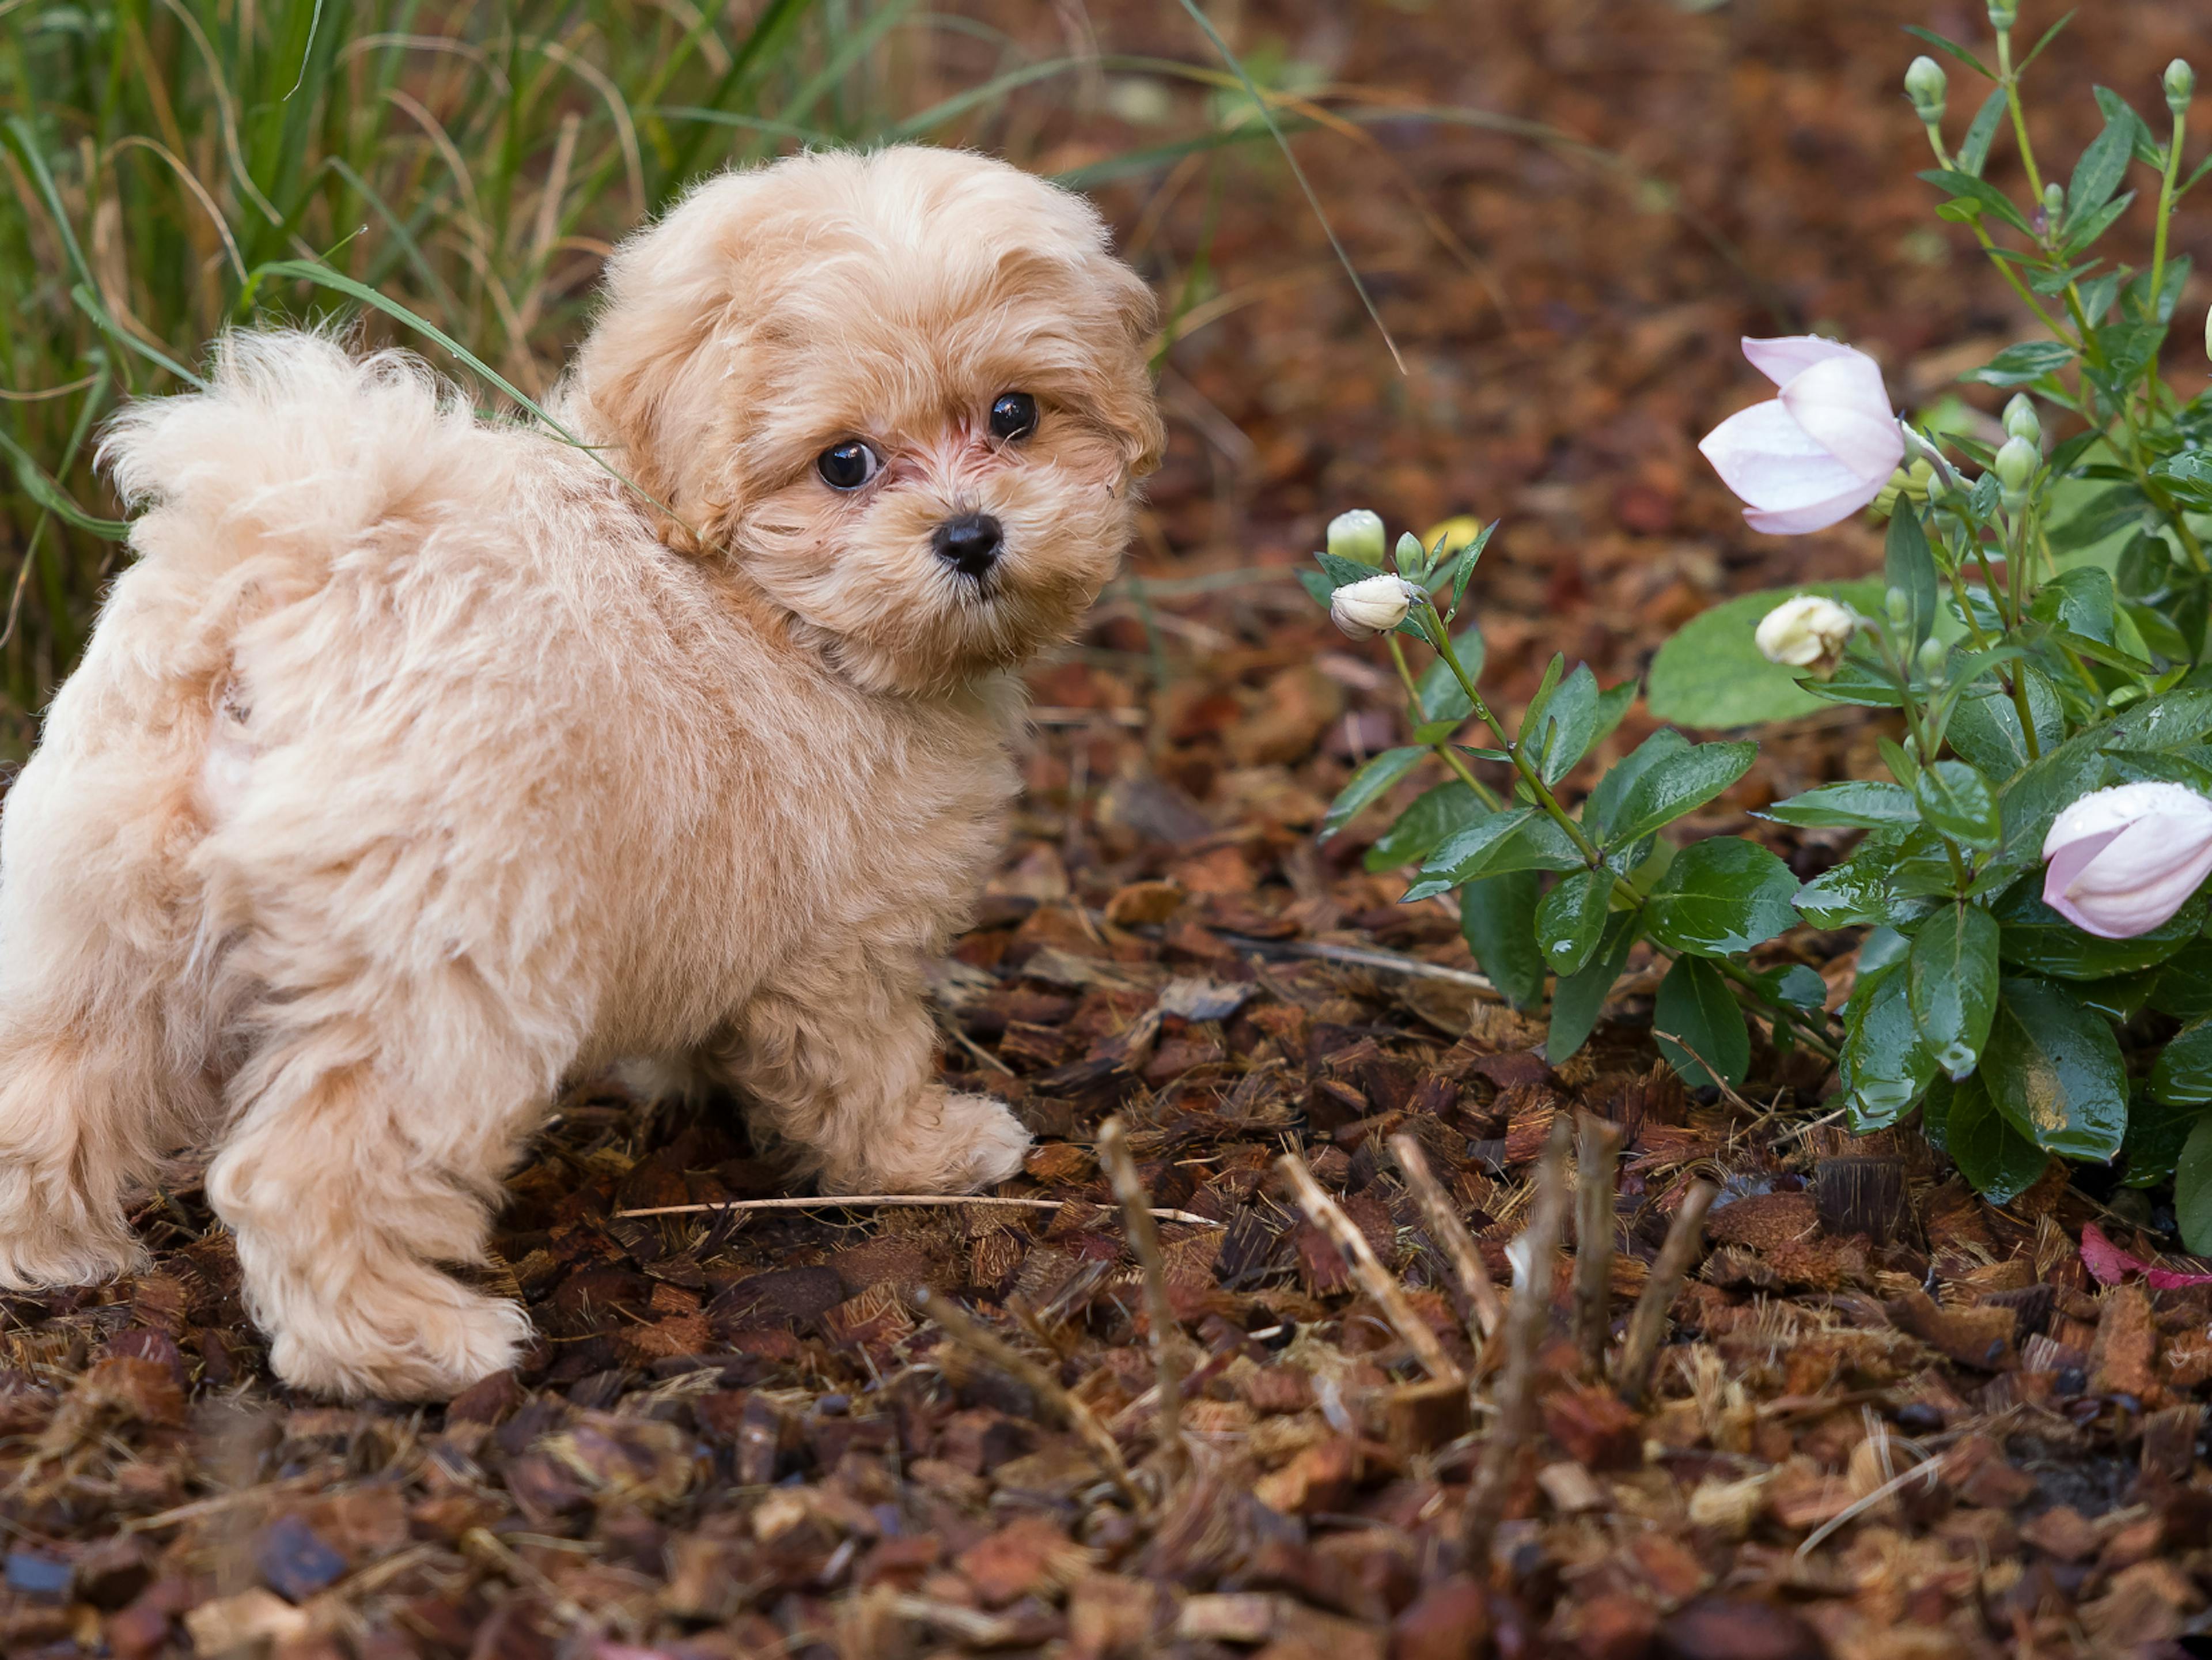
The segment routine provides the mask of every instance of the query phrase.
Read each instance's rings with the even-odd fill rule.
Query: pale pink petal
[[[2046,871],[2045,902],[2056,907],[2094,857],[2123,833],[2125,825],[2078,836],[2053,851],[2045,848],[2049,862]]]
[[[1859,483],[1827,500],[1802,507],[1783,509],[1747,508],[1743,516],[1753,529],[1773,535],[1796,535],[1821,530],[1841,521],[1871,502],[1888,482],[1885,479]]]
[[[2212,870],[2212,842],[2191,836],[2171,824],[2154,818],[2142,820],[2124,831],[2066,885],[2067,905],[2053,905],[2088,932],[2104,938],[2133,938],[2161,926],[2182,908]]]
[[[1820,337],[1809,335],[1757,339],[1745,337],[1741,343],[1745,355],[1753,366],[1779,386],[1819,362],[1855,351],[1853,348]]]
[[[1814,364],[1784,386],[1780,400],[1800,428],[1859,478],[1886,482],[1902,459],[1905,447],[1877,365],[1863,354],[1853,351]]]
[[[1821,504],[1858,489],[1864,481],[1807,435],[1778,398],[1751,406],[1728,418],[1705,438],[1698,447],[1729,489],[1749,506],[1765,510],[1784,511]]]

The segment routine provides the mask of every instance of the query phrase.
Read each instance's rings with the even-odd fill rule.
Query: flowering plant
[[[1745,721],[1740,687],[1701,700],[1675,647],[1708,656],[1724,624],[1773,666],[1785,694],[1889,711],[1880,752],[1891,776],[1827,783],[1765,810],[1781,824],[1863,832],[1849,858],[1804,884],[1765,848],[1729,836],[1672,846],[1667,827],[1726,791],[1753,762],[1753,741],[1692,742],[1662,727],[1569,805],[1562,784],[1635,696],[1555,657],[1516,730],[1482,699],[1480,633],[1452,630],[1489,531],[1455,548],[1401,538],[1389,576],[1373,514],[1340,519],[1310,587],[1350,631],[1384,629],[1412,709],[1412,743],[1372,758],[1351,778],[1322,828],[1332,835],[1433,757],[1449,775],[1408,804],[1367,854],[1370,868],[1418,866],[1407,899],[1455,892],[1466,939],[1498,991],[1522,1006],[1550,1003],[1549,1058],[1561,1062],[1582,1045],[1637,941],[1668,959],[1653,1017],[1660,1049],[1691,1084],[1741,1084],[1751,1053],[1744,1015],[1834,1062],[1848,1122],[1868,1133],[1911,1116],[1985,1196],[2006,1203],[2041,1176],[2051,1158],[2120,1162],[2130,1186],[2174,1179],[2178,1225],[2191,1250],[2212,1250],[2212,392],[2181,398],[2160,368],[2191,262],[2167,253],[2173,211],[2212,166],[2183,173],[2194,73],[2179,60],[2164,75],[2165,137],[2116,93],[2096,89],[2106,123],[2064,182],[2042,173],[2020,95],[2021,74],[2058,31],[2016,59],[2013,0],[1993,0],[1994,68],[1962,44],[1916,32],[1991,88],[1954,149],[1946,131],[1948,76],[1932,57],[1914,60],[1905,87],[1933,150],[1938,216],[1967,228],[2042,330],[1965,377],[2015,394],[1984,437],[1899,422],[1871,357],[1816,337],[1744,343],[1778,395],[1729,419],[1702,446],[1759,532],[1802,534],[1872,507],[1889,518],[1880,580],[1818,594],[1782,590],[1662,652],[1652,677],[1674,676],[1664,714],[1695,727]],[[1747,954],[1798,923],[1863,930],[1850,999],[1831,1015],[1822,979],[1802,964],[1761,970]],[[2136,167],[2155,194],[2148,263],[2118,264],[2105,244],[2133,200]],[[1984,176],[1994,149],[2008,135],[2030,196],[2024,204]],[[1472,763],[1509,765],[1510,787],[1493,789]],[[1489,731],[1489,748],[1458,741],[1470,714]],[[1417,677],[1404,636],[1436,655]]]

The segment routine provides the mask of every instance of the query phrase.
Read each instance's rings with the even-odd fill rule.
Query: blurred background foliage
[[[703,172],[798,148],[919,139],[990,149],[1088,188],[1208,168],[1230,147],[1272,144],[1250,91],[1261,88],[1284,130],[1325,123],[1358,141],[1387,108],[1326,110],[1305,99],[1316,75],[1277,49],[1231,72],[1188,6],[1158,0],[1173,58],[1102,54],[1080,6],[1031,7],[1024,39],[982,18],[923,10],[911,0],[590,0],[568,4],[434,4],[418,0],[125,0],[85,5],[0,0],[0,573],[7,617],[0,658],[0,753],[22,755],[34,715],[76,658],[121,550],[116,505],[89,466],[100,422],[126,397],[185,389],[216,332],[233,324],[358,309],[359,284],[387,301],[361,325],[369,343],[404,342],[452,371],[471,368],[489,407],[499,380],[529,398],[547,390],[581,326],[608,247]],[[1212,291],[1205,218],[1179,251],[1139,227],[1149,272],[1164,283],[1176,318],[1203,322]]]

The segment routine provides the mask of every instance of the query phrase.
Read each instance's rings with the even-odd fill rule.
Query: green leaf
[[[1889,781],[1854,780],[1819,787],[1771,806],[1757,816],[1793,825],[1808,828],[1908,826],[1919,821],[1919,810],[1911,794],[1900,785]]]
[[[2192,1020],[2212,1015],[2212,942],[2193,941],[2174,954],[2161,968],[2148,1000],[2151,1008],[2177,1018]]]
[[[1801,886],[1793,902],[1799,912],[1816,927],[1836,928],[1863,925],[1905,925],[1929,911],[1929,902],[1899,893],[1893,866],[1905,839],[1902,831],[1879,830],[1869,832],[1851,857]]]
[[[2061,252],[2069,257],[2077,255],[2092,246],[2126,211],[2135,198],[2134,192],[2128,192],[2091,213],[2077,222],[2068,222]],[[2101,337],[2103,329],[2096,331]]]
[[[1839,1081],[1852,1132],[1863,1134],[1892,1125],[1909,1110],[1936,1075],[1936,1067],[1921,1042],[1908,1000],[1908,965],[1896,965],[1870,980],[1864,970],[1847,1011],[1847,1032],[1839,1056]]]
[[[1732,1087],[1743,1082],[1750,1059],[1750,1040],[1743,1015],[1721,973],[1698,956],[1679,957],[1659,986],[1654,1012],[1654,1037],[1662,1054],[1692,1088],[1718,1083]],[[1720,1073],[1718,1079],[1690,1050]]]
[[[1710,956],[1743,952],[1785,931],[1798,920],[1792,902],[1800,885],[1785,863],[1767,849],[1741,837],[1717,836],[1692,844],[1679,854],[1652,890],[1645,911],[1647,931],[1668,949]]]
[[[1961,696],[1943,735],[1959,757],[1986,775],[2008,779],[2027,765],[2030,760],[2017,711],[2011,698],[1994,688]],[[2039,750],[2046,753],[2063,739],[2063,711],[2046,677],[2025,666],[2016,672],[2025,676]]]
[[[1379,872],[1425,860],[1447,838],[1489,811],[1464,781],[1455,778],[1436,786],[1416,799],[1364,855],[1364,866],[1370,872]]]
[[[2108,121],[2127,124],[2136,158],[2152,168],[2162,172],[2166,162],[2166,150],[2154,138],[2148,126],[2122,95],[2100,84],[2093,88],[2094,98]]]
[[[1612,824],[1630,789],[1643,775],[1664,759],[1686,752],[1692,745],[1679,733],[1663,727],[1651,733],[1635,751],[1609,769],[1597,782],[1585,803],[1583,817],[1592,833],[1602,842],[1610,837]]]
[[[2048,1154],[2017,1131],[1996,1106],[1984,1079],[1979,1073],[1953,1086],[1944,1128],[1945,1148],[1972,1186],[1992,1204],[2007,1204],[2035,1183],[2049,1164]]]
[[[1946,760],[1921,769],[1916,793],[1923,823],[1936,831],[1975,849],[1994,849],[2002,840],[2002,825],[1996,800],[1981,775],[1963,762]]]
[[[2189,1134],[2205,1115],[2197,1107],[2171,1107],[2151,1098],[2140,1097],[2133,1102],[2123,1149],[2125,1168],[2124,1184],[2130,1187],[2150,1187],[2172,1176]]]
[[[1463,721],[1473,712],[1473,704],[1449,666],[1439,654],[1416,682],[1422,705],[1431,720]],[[1479,627],[1470,627],[1453,639],[1453,648],[1470,679],[1479,682],[1487,654]]]
[[[1534,943],[1535,915],[1539,903],[1538,873],[1523,871],[1470,882],[1459,891],[1462,932],[1480,970],[1516,1008],[1528,1009],[1541,1002],[1545,983],[1545,963]]]
[[[2127,1120],[2128,1090],[2124,1062],[2111,1026],[2058,987],[2043,980],[2008,977],[2002,981],[1998,1004],[1979,1071],[1996,1107],[2014,1128],[2040,1147],[2075,1159],[2108,1161],[2120,1147]]]
[[[1917,177],[1948,192],[1952,201],[1963,201],[2032,238],[2035,234],[2029,221],[2003,192],[1975,176],[1951,169],[1938,168],[1921,172]]]
[[[1316,552],[1315,556],[1329,583],[1331,590],[1367,581],[1384,573],[1381,568],[1365,564],[1358,561],[1323,550]]]
[[[1565,875],[1538,906],[1535,927],[1538,944],[1554,974],[1570,976],[1585,964],[1599,944],[1607,921],[1615,878],[1610,869],[1583,870]]]
[[[1608,847],[1627,845],[1692,812],[1718,796],[1743,775],[1756,758],[1757,745],[1747,741],[1702,744],[1662,759],[1638,776],[1625,794],[1607,839]]]
[[[2030,384],[2067,366],[2076,355],[2072,347],[2049,339],[2021,343],[2004,349],[1992,360],[1960,378],[2000,388]]]
[[[1769,662],[1758,651],[1754,637],[1758,624],[1775,606],[1798,594],[1817,594],[1835,599],[1863,614],[1881,615],[1885,583],[1879,578],[1849,582],[1808,584],[1741,595],[1698,614],[1662,645],[1650,666],[1645,685],[1645,702],[1654,719],[1698,727],[1725,728],[1793,720],[1817,712],[1830,701],[1801,689],[1795,671]]]
[[[1551,1065],[1559,1066],[1582,1048],[1594,1028],[1609,991],[1618,978],[1638,932],[1638,917],[1633,913],[1617,913],[1608,921],[1601,943],[1589,962],[1577,973],[1557,982],[1545,1055]]]
[[[2112,118],[2081,156],[2066,192],[2066,213],[2069,222],[2075,222],[2088,212],[2103,207],[2119,186],[2131,159],[2137,121]]]
[[[1493,520],[1484,526],[1479,532],[1458,554],[1453,570],[1449,603],[1455,609],[1461,602],[1476,566],[1497,527],[1498,521]],[[1468,665],[1471,676],[1474,672],[1473,666]]]
[[[1938,909],[1916,932],[1906,966],[1909,1004],[1923,1043],[1936,1066],[1955,1082],[1972,1073],[1987,1040],[1997,997],[1999,927],[1989,913],[1973,905],[1955,904]]]
[[[2006,891],[1990,907],[2001,926],[2000,954],[2005,964],[2038,974],[2070,980],[2092,980],[2142,970],[2165,962],[2198,938],[2206,918],[2207,901],[2202,894],[2194,897],[2173,917],[2148,933],[2127,939],[2108,939],[2087,933],[2041,901],[2039,879],[2032,875]]]
[[[1578,763],[1596,736],[1600,695],[1595,676],[1586,665],[1580,665],[1559,686],[1540,710],[1533,705],[1522,726],[1522,741],[1547,783],[1556,783]]]
[[[2200,1256],[2212,1254],[2212,1116],[2200,1118],[2185,1141],[2175,1167],[2175,1207],[2178,1229],[2189,1252]]]
[[[1584,861],[1555,824],[1534,806],[1519,806],[1490,814],[1452,836],[1424,863],[1419,878],[1407,890],[1405,903],[1431,897],[1479,878],[1517,870],[1570,870],[1581,868]]]
[[[1317,840],[1326,841],[1348,824],[1358,814],[1407,775],[1431,752],[1424,747],[1405,747],[1383,751],[1358,769],[1331,805],[1322,824]]]
[[[1905,594],[1908,609],[1905,628],[1914,649],[1932,632],[1938,613],[1938,575],[1919,514],[1908,500],[1900,495],[1890,519],[1885,543],[1885,581],[1888,588]]]
[[[2170,1105],[2203,1106],[2212,1104],[2212,1020],[2200,1020],[2186,1027],[2166,1045],[2154,1067],[2148,1087],[2153,1098]]]
[[[1984,171],[1991,143],[2006,113],[2008,105],[2004,88],[1994,88],[1982,105],[1961,143],[1955,157],[1959,170],[1978,178]]]

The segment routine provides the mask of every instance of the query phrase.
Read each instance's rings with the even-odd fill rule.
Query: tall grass
[[[98,423],[123,398],[191,383],[205,343],[224,326],[273,314],[299,317],[373,296],[370,333],[407,340],[528,404],[557,373],[610,243],[703,171],[793,148],[921,138],[1008,146],[1011,102],[1097,79],[1096,59],[1034,54],[983,24],[921,13],[912,0],[570,0],[554,4],[332,0],[0,0],[0,571],[5,645],[0,647],[0,750],[21,752],[30,716],[76,658],[123,531],[87,462]],[[1220,140],[1205,131],[1125,157],[1133,171],[1157,170]],[[951,43],[968,71],[957,82],[942,69]]]

